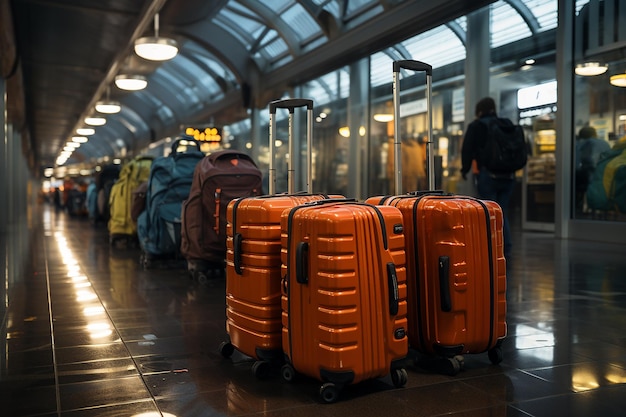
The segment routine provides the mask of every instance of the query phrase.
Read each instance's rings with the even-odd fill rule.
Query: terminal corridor
[[[229,359],[222,358],[218,347],[225,338],[225,280],[218,278],[202,284],[192,281],[184,268],[142,270],[139,261],[139,248],[113,249],[109,245],[106,227],[92,225],[87,219],[74,218],[43,203],[29,217],[29,245],[20,279],[4,283],[0,387],[0,415],[9,417],[32,416],[162,416],[166,417],[241,416],[293,417],[370,416],[508,416],[623,416],[626,405],[626,315],[625,246],[557,239],[550,234],[515,231],[513,253],[508,272],[508,336],[503,346],[504,360],[500,365],[492,365],[485,354],[465,356],[465,369],[453,377],[421,367],[418,355],[409,360],[407,386],[395,389],[389,377],[346,387],[335,404],[321,404],[318,399],[319,382],[302,378],[287,384],[278,373],[260,382],[251,372],[252,360],[236,353]]]

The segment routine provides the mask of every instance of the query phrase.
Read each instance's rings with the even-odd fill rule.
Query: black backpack
[[[496,172],[513,172],[523,168],[527,162],[528,149],[523,129],[520,125],[515,125],[508,118],[493,117],[480,119],[488,127],[488,134],[484,146],[480,152],[480,161],[489,171]]]

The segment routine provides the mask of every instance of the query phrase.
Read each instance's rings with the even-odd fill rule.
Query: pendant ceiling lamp
[[[135,91],[144,89],[147,85],[147,80],[145,76],[139,75],[130,75],[120,74],[115,77],[115,83],[117,87],[123,90]]]
[[[91,128],[79,128],[75,130],[77,134],[83,136],[87,136],[95,134],[95,129]]]
[[[604,73],[608,70],[608,65],[597,62],[585,62],[576,66],[575,71],[576,74],[582,76],[595,76],[600,75]]]
[[[623,74],[617,74],[610,77],[610,84],[619,87],[626,87],[626,73],[621,73]]]
[[[134,50],[137,55],[147,60],[158,61],[164,61],[174,58],[178,52],[178,47],[177,43],[174,39],[161,37],[159,35],[159,14],[157,13],[154,18],[154,36],[142,37],[135,41]]]
[[[91,126],[102,126],[106,124],[106,118],[102,117],[94,116],[89,116],[91,117],[87,117],[84,119],[84,123]]]
[[[121,112],[121,104],[117,101],[110,100],[110,89],[111,88],[107,87],[107,92],[106,99],[98,101],[95,106],[96,111],[100,113],[107,114],[113,114]]]

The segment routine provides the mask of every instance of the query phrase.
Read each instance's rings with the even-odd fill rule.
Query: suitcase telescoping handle
[[[296,108],[307,107],[307,180],[307,193],[312,194],[312,141],[313,119],[313,101],[309,99],[284,99],[271,102],[269,106],[270,119],[269,146],[270,155],[269,178],[269,194],[275,194],[276,184],[275,153],[276,125],[276,109],[281,108],[289,110],[289,138],[288,181],[288,193],[292,195],[295,191],[294,175],[294,163],[296,159],[296,154],[300,154],[294,148],[293,139],[294,135],[293,116]]]
[[[433,191],[435,187],[434,168],[434,161],[432,135],[432,66],[423,62],[412,60],[393,61],[393,96],[394,118],[394,140],[395,184],[395,194],[398,195],[402,194],[401,142],[400,103],[400,69],[406,69],[418,72],[424,71],[426,75],[427,121],[427,167],[428,189]]]

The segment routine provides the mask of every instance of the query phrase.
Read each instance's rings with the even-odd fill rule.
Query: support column
[[[573,73],[574,29],[574,19],[575,13],[574,6],[570,0],[558,0],[558,21],[556,47],[556,68],[558,89],[557,90],[557,102],[558,116],[556,120],[557,144],[555,153],[556,161],[555,196],[555,238],[569,238],[570,232],[572,185],[571,155],[573,155],[574,149],[573,141],[567,138],[575,138],[572,120],[574,113],[574,77]]]
[[[490,95],[490,22],[490,7],[487,6],[479,10],[471,13],[467,15],[466,59],[465,64],[465,127],[476,117],[474,113],[476,103],[482,98]],[[498,103],[498,98],[494,97],[497,105]]]
[[[7,102],[6,81],[2,78],[0,81],[0,162],[0,195],[7,197],[8,175],[8,156],[7,151],[8,143],[7,120]],[[7,225],[9,224],[8,213],[8,206],[7,202],[11,200],[6,200],[5,204],[0,204],[0,238],[5,238],[5,234],[7,231]]]
[[[369,91],[370,75],[369,58],[365,58],[350,65],[350,91],[347,104],[348,114],[348,126],[350,131],[349,146],[348,177],[348,187],[346,197],[362,200],[367,196],[367,180],[366,175],[369,169],[364,169],[364,161],[368,160],[367,152],[369,147],[367,146],[369,135]],[[360,130],[365,129],[365,135],[361,136]]]

